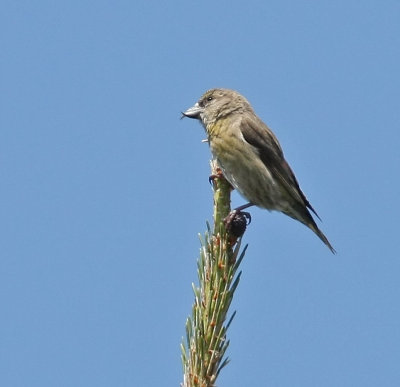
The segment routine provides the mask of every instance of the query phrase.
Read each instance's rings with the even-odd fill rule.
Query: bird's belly
[[[217,146],[211,144],[211,149],[214,156],[222,170],[225,177],[230,183],[248,201],[260,207],[272,210],[282,211],[287,205],[286,201],[283,197],[282,192],[268,168],[261,160],[254,149],[249,145],[241,151],[230,148],[229,150],[226,146]]]

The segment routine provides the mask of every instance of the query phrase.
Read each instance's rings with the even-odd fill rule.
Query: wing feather
[[[275,178],[279,181],[280,184],[295,201],[307,207],[320,219],[318,215],[309,202],[301,190],[297,180],[293,172],[284,157],[283,152],[277,139],[270,129],[255,115],[253,117],[245,116],[242,118],[240,128],[243,136],[246,141],[257,149],[260,157],[262,161]]]

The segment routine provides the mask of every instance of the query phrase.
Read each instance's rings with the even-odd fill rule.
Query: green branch
[[[197,263],[198,269],[199,286],[192,285],[195,297],[192,313],[186,321],[186,343],[183,339],[181,346],[184,377],[182,387],[208,387],[215,386],[216,380],[221,370],[230,360],[224,355],[230,343],[226,336],[227,330],[236,312],[232,313],[228,320],[229,308],[240,279],[241,272],[236,274],[245,252],[246,248],[239,255],[241,239],[231,235],[236,233],[231,230],[228,234],[225,228],[224,220],[230,212],[230,198],[231,186],[223,177],[215,162],[211,162],[214,194],[214,225],[213,230],[207,222],[207,231],[200,238],[201,247],[200,256]]]

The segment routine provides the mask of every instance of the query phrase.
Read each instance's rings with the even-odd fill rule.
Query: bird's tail
[[[326,236],[324,234],[318,227],[314,221],[312,221],[312,223],[305,224],[318,236],[331,251],[334,254],[336,254],[336,251],[330,243]]]
[[[287,215],[299,221],[305,225],[313,231],[331,251],[334,254],[336,254],[336,251],[331,244],[327,238],[324,234],[318,227],[307,208],[299,206],[298,211],[294,213],[285,212]],[[313,212],[315,212],[314,209]],[[291,211],[293,210],[292,208]]]

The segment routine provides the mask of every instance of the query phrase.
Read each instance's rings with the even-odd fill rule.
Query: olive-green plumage
[[[334,254],[335,251],[325,236],[318,227],[310,214],[309,209],[318,217],[316,213],[301,190],[294,174],[285,159],[278,140],[272,132],[255,113],[247,100],[237,92],[229,89],[213,89],[206,92],[194,106],[183,113],[183,116],[197,119],[201,121],[206,131],[211,151],[221,168],[226,179],[252,204],[270,210],[280,211],[308,226],[330,249]]]

